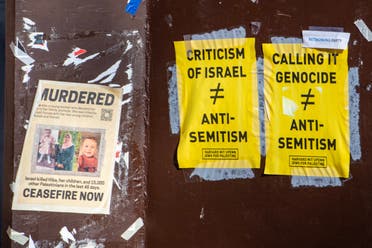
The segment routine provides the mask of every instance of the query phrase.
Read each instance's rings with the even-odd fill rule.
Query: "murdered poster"
[[[89,84],[73,83],[40,80],[32,110],[14,188],[13,210],[26,210],[102,214],[109,214],[113,175],[115,146],[117,139],[121,108],[121,89]]]

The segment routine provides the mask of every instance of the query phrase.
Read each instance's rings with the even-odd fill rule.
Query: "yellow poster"
[[[303,48],[301,44],[263,44],[265,85],[264,89],[265,97],[266,123],[265,127],[266,137],[266,159],[265,174],[329,177],[340,177],[347,178],[349,174],[349,115],[347,50],[323,50]]]
[[[208,168],[259,168],[260,162],[258,104],[258,95],[256,69],[255,42],[253,38],[236,38],[233,39],[195,40],[174,42],[176,54],[177,74],[180,122],[180,140],[177,153],[179,168],[187,168],[203,167]]]

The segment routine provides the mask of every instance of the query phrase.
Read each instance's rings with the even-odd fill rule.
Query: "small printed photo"
[[[36,165],[42,167],[47,168],[54,169],[55,164],[56,160],[56,147],[58,136],[58,130],[47,128],[40,128],[38,131],[38,138],[39,136],[38,143],[37,152]]]
[[[92,173],[97,172],[98,168],[100,140],[101,136],[100,133],[85,132],[81,132],[81,136],[79,148],[79,152],[77,158],[77,171],[82,172],[87,172]]]
[[[73,171],[73,165],[76,160],[75,153],[75,148],[81,137],[80,132],[76,131],[60,130],[59,133],[58,140],[58,144],[56,147],[56,162],[54,168],[55,170],[62,171]]]
[[[37,144],[35,144],[32,171],[38,173],[52,174],[56,172],[64,174],[80,175],[91,176],[99,176],[99,156],[101,148],[100,149],[102,135],[102,131],[85,131],[63,129],[53,128],[38,127],[36,133]]]

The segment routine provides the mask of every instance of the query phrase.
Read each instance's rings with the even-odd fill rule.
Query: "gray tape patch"
[[[342,186],[342,182],[341,182],[340,178],[330,177],[321,177],[301,176],[292,176],[291,181],[292,186],[294,187],[298,187],[313,186],[321,188],[326,187],[338,187]]]
[[[352,160],[360,160],[362,155],[361,150],[360,136],[359,123],[359,105],[360,97],[356,89],[359,87],[359,72],[358,67],[353,67],[349,69],[349,107],[350,129],[350,151]]]
[[[254,173],[253,173],[252,169],[229,169],[209,168],[198,168],[194,169],[190,176],[191,179],[193,176],[197,176],[207,181],[218,181],[222,180],[239,179],[251,179],[255,177]]]
[[[264,90],[264,62],[263,58],[258,58],[257,61],[257,71],[258,89],[259,107],[259,111],[260,131],[260,151],[262,156],[265,156],[266,152],[265,141],[266,134],[265,133],[265,111]]]
[[[302,39],[301,38],[291,37],[271,37],[271,42],[274,43],[282,43],[287,44],[298,43],[302,43]]]
[[[168,96],[169,114],[169,118],[171,130],[172,135],[173,134],[178,134],[180,131],[179,115],[178,102],[177,80],[176,69],[176,65],[175,65],[168,67],[168,71],[170,74],[170,78],[168,82]]]

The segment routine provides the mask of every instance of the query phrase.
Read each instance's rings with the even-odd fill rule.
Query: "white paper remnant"
[[[60,231],[61,238],[64,242],[69,243],[69,240],[74,241],[76,241],[75,238],[71,232],[70,233],[65,225]]]
[[[109,68],[105,71],[100,74],[94,79],[88,81],[88,83],[94,83],[98,82],[102,84],[111,82],[116,75],[116,73],[120,65],[121,61],[122,60],[119,60],[116,62]]]
[[[368,26],[365,23],[362,19],[359,19],[354,22],[354,23],[357,27],[361,33],[368,42],[371,42],[372,40],[372,33]]]
[[[24,48],[20,42],[18,40],[16,45],[12,42],[10,45],[10,49],[11,49],[15,57],[21,61],[23,63],[27,65],[33,64],[35,60],[26,53]]]
[[[8,227],[7,232],[8,235],[10,239],[22,245],[25,245],[28,241],[29,240],[27,236],[24,235],[24,233],[21,233],[14,230],[10,227]]]
[[[34,32],[29,34],[29,39],[32,41],[27,45],[29,46],[36,49],[40,49],[42,50],[49,51],[47,44],[47,40],[44,39],[44,33],[42,32]]]
[[[121,235],[122,238],[128,241],[142,226],[143,228],[144,223],[142,218],[140,217]]]
[[[35,22],[28,18],[24,17],[23,18],[24,26],[23,26],[25,30],[30,30],[35,24]]]
[[[303,37],[303,47],[314,48],[336,49],[340,49],[343,50],[347,48],[348,42],[350,37],[350,33],[342,32],[320,31],[304,30],[302,31]]]
[[[36,248],[35,244],[30,234],[29,237],[29,243],[28,248]]]
[[[85,62],[94,58],[99,55],[99,53],[95,53],[91,55],[84,58],[80,58],[79,56],[86,53],[87,51],[78,47],[75,47],[72,52],[68,54],[68,58],[64,61],[63,66],[68,66],[72,64],[75,66],[77,66]]]

